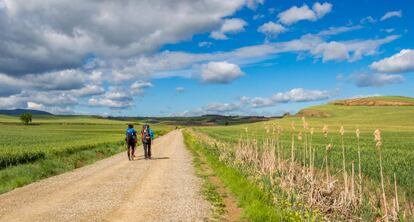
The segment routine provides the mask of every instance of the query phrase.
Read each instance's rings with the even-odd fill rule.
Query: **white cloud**
[[[266,0],[247,0],[247,7],[253,10],[257,10],[255,9],[259,6],[257,5],[263,5],[265,1]]]
[[[225,61],[239,65],[252,64],[267,59],[272,56],[282,53],[308,53],[316,58],[320,58],[325,61],[338,60],[342,60],[346,58],[345,53],[349,55],[347,61],[350,62],[356,61],[366,56],[374,55],[382,45],[393,41],[400,37],[396,35],[387,36],[386,38],[376,39],[341,41],[327,42],[323,39],[323,35],[317,34],[312,35],[308,34],[300,38],[282,42],[268,43],[243,47],[226,52],[200,53],[192,53],[172,51],[166,51],[150,56],[141,56],[132,58],[128,60],[120,60],[109,65],[106,72],[110,75],[110,80],[115,80],[119,78],[121,80],[137,78],[140,79],[161,78],[177,76],[188,78],[194,77],[198,77],[203,63],[207,63],[211,61]],[[331,46],[337,44],[341,45],[343,51],[338,52]],[[331,30],[331,34],[337,33],[340,31]]]
[[[11,77],[7,75],[3,74],[0,73],[0,96],[6,96],[19,93],[27,84],[27,83],[19,79]]]
[[[132,106],[133,104],[129,101],[119,101],[103,97],[101,98],[90,98],[88,102],[89,105],[93,106],[97,106],[113,108],[127,108]]]
[[[381,29],[382,32],[391,33],[395,31],[395,29],[391,28],[387,28],[389,29]]]
[[[216,83],[227,84],[244,75],[239,66],[235,64],[230,63],[223,61],[225,62],[209,62],[208,64],[204,64],[202,67],[201,76],[202,81],[208,83]]]
[[[325,16],[327,14],[331,12],[332,8],[332,4],[330,3],[324,2],[326,3],[321,4],[318,2],[316,2],[313,6],[313,10],[315,13],[317,18],[321,18]]]
[[[185,91],[185,88],[180,86],[178,88],[177,86],[175,90],[177,93],[181,93]]]
[[[323,36],[330,36],[339,34],[356,30],[362,29],[364,27],[360,25],[356,25],[354,26],[347,26],[335,27],[331,27],[326,30],[321,31],[316,35]]]
[[[29,109],[40,110],[44,110],[45,108],[43,105],[38,103],[32,102],[28,101],[30,102],[27,102],[27,108]]]
[[[286,25],[290,25],[297,22],[302,20],[306,20],[315,21],[316,19],[315,13],[306,5],[304,5],[301,7],[293,6],[293,7],[289,9],[278,14],[279,21],[284,24]]]
[[[346,41],[341,43],[345,44],[350,54],[351,52],[352,54],[348,61],[352,62],[360,59],[364,56],[369,56],[377,54],[378,50],[378,48],[382,45],[393,41],[399,38],[401,36],[395,35],[391,35],[381,39],[374,39],[359,41]]]
[[[276,93],[269,97],[255,97],[253,98],[245,96],[240,97],[240,99],[236,101],[227,103],[211,103],[203,107],[177,114],[181,116],[194,116],[210,114],[230,115],[247,114],[254,115],[258,113],[253,110],[265,107],[271,107],[283,103],[308,102],[313,101],[324,100],[329,98],[334,94],[328,91],[322,90],[309,90],[301,88],[296,88],[285,92]]]
[[[86,79],[87,74],[79,70],[69,69],[70,70],[65,70],[53,72],[46,73],[39,75],[28,75],[24,77],[26,80],[30,80],[30,84],[33,88],[45,90],[63,90],[78,89],[84,86]]]
[[[334,60],[336,61],[347,60],[349,59],[349,50],[345,44],[333,41],[332,42],[319,44],[316,48],[312,50],[312,53],[316,55],[320,55],[322,58],[323,62]]]
[[[300,21],[303,20],[315,21],[323,17],[327,14],[332,10],[332,4],[326,2],[322,4],[318,2],[316,2],[311,9],[305,4],[301,7],[294,6],[289,9],[278,14],[278,18],[280,22],[286,25],[290,25]]]
[[[217,40],[227,40],[228,38],[225,34],[219,31],[214,31],[210,33],[210,37]]]
[[[270,21],[264,24],[258,28],[258,31],[267,35],[268,36],[276,37],[279,34],[287,31],[287,29],[283,26],[280,24],[275,23]]]
[[[392,11],[388,12],[381,17],[380,21],[383,21],[389,19],[393,17],[397,17],[401,18],[402,16],[402,11],[400,10],[398,11]]]
[[[280,103],[299,102],[305,102],[321,100],[328,99],[333,93],[328,91],[314,90],[309,90],[301,88],[296,88],[286,92],[280,92],[275,94],[270,97],[265,98],[261,97],[250,98],[248,97],[242,97],[241,101],[245,104],[247,104],[255,108],[261,107],[272,106],[276,105]]]
[[[361,19],[360,22],[362,24],[370,23],[372,24],[377,22],[378,21],[371,16],[367,16],[367,17]]]
[[[385,38],[380,39],[376,39],[357,41],[352,40],[350,41],[336,42],[338,41],[325,42],[321,42],[314,44],[312,48],[309,49],[311,54],[318,58],[322,58],[323,61],[329,61],[333,60],[337,61],[346,60],[350,62],[353,62],[361,59],[362,57],[367,56],[375,55],[381,45],[391,42],[400,37],[396,35],[392,35]]]
[[[374,97],[383,96],[380,94],[366,94],[362,95],[356,95],[349,97],[343,99],[356,99],[361,98]]]
[[[0,108],[4,109],[23,108],[30,108],[39,109],[47,111],[58,114],[71,113],[70,110],[73,110],[74,106],[78,105],[77,99],[71,95],[67,93],[61,92],[47,92],[25,91],[21,92],[21,93],[5,97],[0,97]]]
[[[130,92],[120,89],[115,88],[111,88],[110,90],[106,92],[103,96],[90,98],[87,103],[91,106],[95,106],[106,107],[115,109],[126,108],[132,107],[134,105],[134,101]]]
[[[403,49],[398,53],[392,56],[373,63],[370,66],[370,68],[379,72],[389,72],[394,73],[405,72],[414,71],[414,50],[410,49]]]
[[[0,96],[9,96],[2,100],[10,104],[19,104],[25,107],[28,100],[25,96],[23,102],[15,100],[21,96],[13,97],[9,95],[18,94],[24,90],[29,91],[52,91],[49,93],[65,93],[74,97],[86,97],[103,94],[102,81],[119,84],[122,80],[135,81],[141,79],[150,79],[177,76],[189,78],[198,78],[202,79],[203,70],[207,70],[207,63],[212,62],[218,63],[225,61],[238,67],[240,71],[240,66],[257,63],[270,57],[282,53],[306,53],[325,62],[346,60],[350,62],[355,61],[363,57],[376,54],[380,46],[398,38],[400,36],[393,35],[380,39],[375,39],[326,42],[322,37],[354,28],[337,28],[327,29],[324,33],[310,34],[288,41],[248,46],[225,52],[203,53],[192,53],[168,51],[146,56],[140,56],[124,59],[101,62],[92,70],[87,73],[83,71],[72,69],[46,73],[42,75],[26,75],[18,78],[0,73]],[[236,68],[232,76],[225,73],[221,76],[219,71],[209,72],[217,74],[204,82],[219,83],[229,82],[241,76]],[[132,105],[131,100],[124,103],[113,103],[112,106]],[[95,101],[106,97],[104,96],[95,96]],[[42,92],[47,98],[52,95]],[[109,100],[102,104],[111,104]],[[91,103],[100,104],[95,102]]]
[[[154,86],[151,82],[140,80],[141,81],[137,81],[132,84],[130,88],[131,88],[132,92],[136,93],[137,94],[141,94],[141,95],[143,94],[145,89],[150,88]]]
[[[103,87],[99,85],[89,84],[82,88],[74,90],[71,90],[71,93],[76,96],[83,97],[98,95],[103,94],[105,91]]]
[[[239,32],[244,31],[244,27],[248,24],[242,19],[237,18],[234,18],[230,19],[226,19],[222,25],[220,31],[224,33],[235,33]]]
[[[252,20],[257,20],[265,18],[265,15],[263,14],[257,14],[252,17],[254,19]]]
[[[6,97],[0,97],[0,108],[3,109],[9,109],[22,108],[26,108],[27,106],[27,102],[22,101],[18,96],[14,95]]]
[[[236,111],[240,109],[240,105],[239,104],[231,103],[213,103],[209,104],[205,107],[202,109],[207,113],[228,113],[234,111]]]
[[[227,35],[225,34],[233,34],[238,33],[244,31],[244,27],[248,24],[244,20],[236,18],[231,18],[233,19],[225,19],[220,29],[211,33],[210,36],[212,38],[218,40],[223,40],[228,39]]]
[[[214,44],[212,42],[204,41],[200,42],[198,44],[199,47],[204,47],[208,48],[212,46]]]
[[[0,95],[8,95],[15,94],[19,93],[24,90],[36,90],[40,91],[57,90],[57,91],[74,90],[82,88],[88,80],[87,74],[81,71],[77,70],[61,70],[63,71],[50,72],[42,74],[37,75],[31,74],[23,76],[19,78],[3,74],[0,73]]]
[[[382,73],[378,74],[369,74],[361,73],[359,74],[355,74],[348,77],[347,78],[348,82],[353,82],[356,86],[361,87],[379,87],[387,85],[400,83],[406,80],[405,79],[402,75],[386,74]]]
[[[171,1],[158,0],[146,1],[131,1],[127,4],[123,1],[104,1],[64,0],[60,1],[46,0],[2,0],[5,12],[0,15],[0,40],[0,72],[8,74],[20,75],[30,73],[37,73],[63,69],[75,69],[81,67],[83,58],[91,53],[104,58],[123,58],[154,51],[165,44],[174,43],[191,38],[194,34],[208,32],[221,23],[224,17],[230,16],[246,4],[245,0],[226,0],[225,2],[217,0],[193,0]],[[260,4],[260,1],[250,1],[250,7],[255,2]]]
[[[65,92],[41,92],[29,91],[25,91],[18,95],[18,96],[24,100],[42,104],[45,106],[58,106],[63,107],[70,106],[74,106],[78,104],[78,102],[77,98],[70,94]]]

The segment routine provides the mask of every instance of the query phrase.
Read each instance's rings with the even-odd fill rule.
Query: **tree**
[[[25,125],[29,125],[30,122],[31,124],[32,120],[32,114],[30,113],[23,113],[25,114],[21,114],[20,119]]]

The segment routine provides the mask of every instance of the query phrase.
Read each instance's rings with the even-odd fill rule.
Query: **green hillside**
[[[414,98],[410,97],[398,96],[378,96],[374,97],[367,97],[367,99],[378,100],[387,101],[404,102],[414,102]]]
[[[409,131],[414,131],[414,106],[347,106],[328,104],[313,106],[300,111],[298,117],[292,117],[284,119],[284,121],[293,121],[302,116],[307,117],[309,121],[320,126],[322,124],[332,124],[337,125],[339,124],[350,127],[358,127],[371,130],[375,128],[380,128],[384,130]],[[388,97],[370,97],[366,98],[377,100],[395,102],[414,102],[414,98],[393,96]],[[306,112],[310,110],[314,110],[326,114],[324,118],[313,117],[306,114]],[[302,113],[306,115],[299,115]]]
[[[350,100],[365,100],[380,101],[397,102],[405,102],[414,103],[414,98],[410,97],[400,96],[373,96],[371,97],[365,97],[361,98],[349,99]],[[345,100],[338,100],[341,101],[347,101]]]

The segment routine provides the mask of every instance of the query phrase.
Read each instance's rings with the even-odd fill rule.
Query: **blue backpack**
[[[136,143],[137,141],[136,131],[133,129],[131,128],[127,130],[126,135],[126,139],[127,143]]]

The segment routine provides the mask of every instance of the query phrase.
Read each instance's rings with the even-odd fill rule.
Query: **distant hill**
[[[108,117],[108,119],[112,119],[130,121],[134,121],[150,123],[160,123],[174,125],[183,125],[196,126],[219,125],[232,125],[237,124],[250,123],[262,121],[266,121],[277,117],[250,116],[234,116],[212,115],[202,115],[204,116],[186,117]]]
[[[26,113],[31,113],[33,115],[54,115],[50,113],[49,112],[37,110],[27,109],[13,109],[11,110],[0,110],[0,114],[5,115],[20,115]]]
[[[331,102],[329,103],[335,105],[357,106],[414,106],[414,98],[409,97],[397,96],[377,96],[375,97],[355,98],[356,99],[339,100]]]

